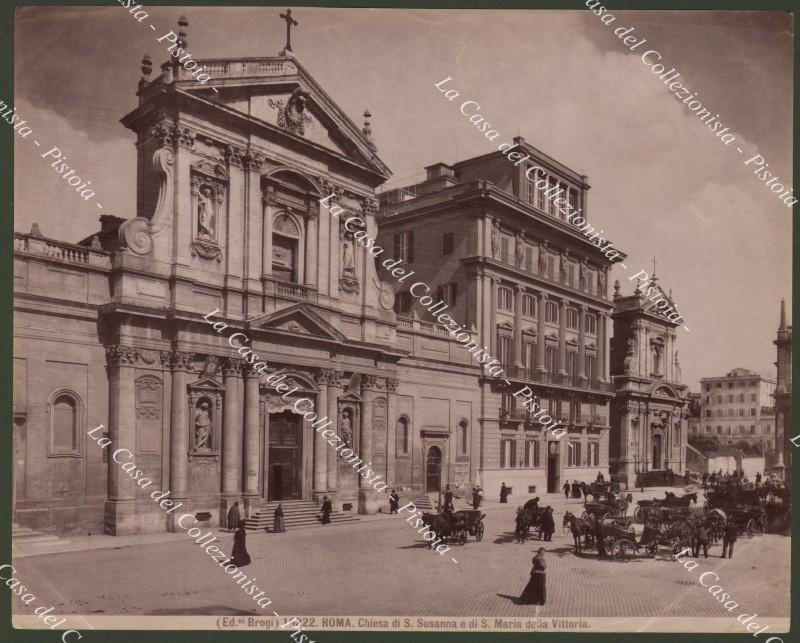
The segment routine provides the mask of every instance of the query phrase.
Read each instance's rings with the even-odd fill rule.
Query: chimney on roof
[[[426,167],[426,180],[420,187],[421,193],[426,193],[435,192],[457,184],[458,182],[455,177],[455,173],[452,167],[440,162]]]

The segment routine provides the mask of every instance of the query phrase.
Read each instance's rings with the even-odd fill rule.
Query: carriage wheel
[[[482,540],[484,532],[484,526],[482,522],[479,522],[476,527],[475,531],[476,541],[479,542]]]
[[[614,548],[616,543],[613,536],[606,536],[603,540],[603,544],[607,555],[610,555]]]
[[[647,556],[650,558],[654,558],[656,555],[658,546],[656,542],[654,542],[647,545],[646,550]]]
[[[614,557],[626,562],[634,556],[638,549],[638,548],[633,542],[626,540],[620,540],[615,544]]]
[[[640,521],[642,520],[642,508],[638,505],[634,511],[633,516],[635,520]]]
[[[461,530],[459,533],[459,541],[461,546],[465,545],[468,539],[468,536],[466,530]]]

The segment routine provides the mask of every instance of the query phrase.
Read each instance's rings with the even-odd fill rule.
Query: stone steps
[[[274,501],[267,503],[252,516],[245,520],[245,529],[256,531],[272,531],[275,510],[278,504],[282,504],[286,529],[305,527],[322,526],[320,519],[320,506],[311,501],[293,500],[280,502]],[[359,517],[348,512],[339,512],[333,511],[330,516],[332,524],[338,524],[359,521]]]
[[[54,534],[50,534],[12,523],[12,543],[16,546],[24,545],[28,546],[45,547],[56,544],[68,543],[70,541],[58,537]]]

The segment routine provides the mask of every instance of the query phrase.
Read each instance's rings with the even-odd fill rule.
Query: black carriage
[[[621,494],[609,491],[597,492],[594,501],[584,503],[584,511],[581,516],[582,519],[586,520],[591,516],[601,520],[607,517],[616,516],[624,516],[627,510],[628,503]]]
[[[483,519],[486,515],[478,510],[462,510],[454,512],[447,512],[436,514],[423,514],[423,519],[439,537],[449,544],[465,545],[469,536],[474,536],[476,541],[481,541],[484,533]]]
[[[640,550],[644,550],[646,556],[651,558],[655,556],[660,543],[660,534],[658,529],[648,526],[644,528],[641,538],[637,540],[635,532],[632,527],[632,518],[626,517],[625,519],[617,518],[610,524],[603,522],[603,544],[606,552],[612,557],[626,562],[634,556],[639,554]]]

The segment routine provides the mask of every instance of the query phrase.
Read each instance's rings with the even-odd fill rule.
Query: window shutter
[[[516,440],[509,440],[510,448],[510,467],[513,468],[516,466]]]
[[[500,442],[500,468],[505,468],[506,464],[505,459],[505,446],[506,440],[501,439]]]

